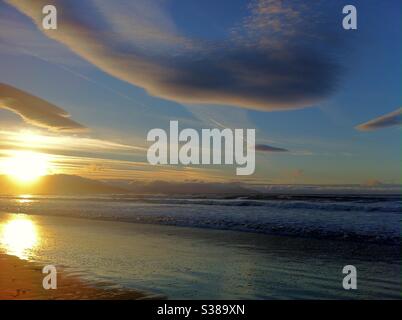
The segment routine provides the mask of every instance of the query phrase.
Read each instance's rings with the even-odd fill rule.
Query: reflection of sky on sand
[[[126,287],[165,294],[172,299],[281,299],[288,298],[303,299],[324,298],[333,299],[346,298],[399,298],[401,286],[400,273],[400,247],[371,245],[367,243],[329,241],[287,237],[274,237],[252,233],[188,228],[48,216],[5,214],[0,213],[0,243],[7,252],[48,264],[67,266],[69,271],[75,271],[89,280],[109,281]],[[342,267],[348,264],[354,264],[359,270],[359,290],[353,292],[342,289]],[[26,235],[17,237],[24,230]]]
[[[39,234],[38,229],[34,221],[29,216],[22,214],[10,215],[10,217],[0,224],[0,241],[1,247],[5,250],[7,254],[14,255],[22,259],[27,259],[31,258],[33,250],[39,245]]]

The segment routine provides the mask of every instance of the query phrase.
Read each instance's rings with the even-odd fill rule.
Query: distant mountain
[[[45,176],[40,179],[36,183],[29,185],[19,185],[15,183],[6,176],[0,176],[0,194],[28,194],[69,195],[92,194],[126,194],[130,193],[137,194],[243,194],[258,193],[258,191],[250,189],[239,183],[222,183],[195,181],[176,182],[164,181],[106,181],[93,180],[73,175],[58,174]]]
[[[160,181],[156,180],[154,181],[108,181],[108,184],[123,188],[128,190],[132,193],[141,194],[242,194],[259,193],[258,191],[247,188],[246,186],[240,183],[222,183],[214,182],[192,181],[177,182],[169,181]]]
[[[55,194],[59,195],[82,194],[100,194],[123,193],[128,193],[129,191],[123,188],[109,185],[103,182],[89,179],[78,176],[59,174],[57,175],[51,175],[42,177],[39,181],[33,184],[24,186],[14,183],[6,176],[0,176],[0,194],[20,194],[24,193],[31,194]]]

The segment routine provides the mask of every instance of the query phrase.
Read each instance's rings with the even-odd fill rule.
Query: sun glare
[[[30,151],[22,151],[20,152],[16,152],[11,156],[3,161],[2,165],[3,173],[9,176],[15,181],[19,183],[30,183],[35,182],[39,178],[49,173],[50,165],[49,160],[47,155]]]
[[[6,249],[7,253],[13,255],[17,256],[22,259],[28,259],[32,251],[38,244],[39,237],[37,229],[35,224],[28,216],[24,215],[17,215],[0,226],[1,235],[0,240],[2,246]]]

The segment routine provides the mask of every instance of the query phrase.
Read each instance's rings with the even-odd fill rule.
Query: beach
[[[57,275],[57,289],[44,290],[42,283],[45,274],[42,274],[42,267],[38,264],[22,260],[15,256],[0,254],[0,300],[87,300],[91,299],[102,300],[112,300],[117,299],[128,300],[145,299],[149,297],[144,293],[132,290],[122,290],[103,287],[101,283],[89,283],[77,277],[72,276],[60,269]]]
[[[189,313],[167,313],[165,300],[173,300],[179,311],[190,300],[237,300],[231,307],[257,300],[402,300],[402,219],[401,142],[402,115],[401,94],[401,0],[388,0],[382,7],[378,1],[306,1],[296,0],[202,1],[90,0],[86,1],[40,0],[0,0],[0,299],[55,300],[116,300],[161,299],[162,312],[149,308],[151,317],[191,317]],[[219,302],[206,312],[192,301],[193,315],[230,316]],[[272,314],[269,306],[262,306],[262,311],[251,307],[242,316]],[[52,279],[52,288],[46,286],[46,278]],[[133,307],[129,315],[138,316]]]
[[[23,289],[36,278],[33,293],[25,293],[24,298],[63,299],[99,299],[107,297],[122,298],[140,298],[139,291],[150,297],[166,297],[170,299],[399,299],[401,290],[400,267],[400,246],[391,244],[317,239],[302,237],[278,236],[248,232],[196,228],[71,217],[50,216],[30,214],[0,213],[0,228],[16,220],[29,221],[36,233],[36,237],[28,237],[25,249],[23,243],[7,243],[3,236],[1,250],[8,256],[2,255],[7,270],[12,270],[13,260],[18,262],[12,278],[7,271],[1,277],[0,291],[8,292],[8,297],[21,298]],[[42,276],[40,269],[47,264],[61,266],[68,282],[59,281],[66,291],[59,290],[55,293],[44,293],[40,287]],[[342,286],[342,268],[346,265],[355,265],[358,271],[358,290],[344,290]],[[128,296],[101,292],[86,288],[85,283],[95,286],[106,283],[108,289],[129,290]],[[37,268],[35,275],[26,269],[29,263],[25,261],[33,261]],[[8,289],[13,278],[18,279],[22,285],[12,287],[12,292]],[[8,255],[16,256],[23,260],[16,260]],[[15,295],[19,288],[20,296]]]

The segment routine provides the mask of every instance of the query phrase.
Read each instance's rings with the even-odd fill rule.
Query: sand
[[[0,253],[0,300],[57,300],[61,299],[66,300],[100,300],[109,299],[130,300],[160,298],[155,296],[150,296],[145,293],[138,291],[122,289],[112,289],[101,283],[89,283],[68,274],[63,270],[58,270],[57,279],[58,288],[55,290],[45,290],[42,285],[42,280],[46,275],[42,273],[41,267],[31,262],[19,259],[17,257]]]

